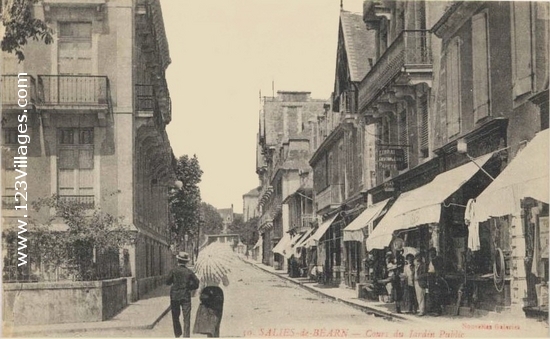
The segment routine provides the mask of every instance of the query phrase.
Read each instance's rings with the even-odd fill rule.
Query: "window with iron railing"
[[[73,202],[83,206],[85,209],[93,209],[95,205],[94,200],[94,137],[93,128],[69,128],[69,129],[58,129],[58,159],[57,163],[58,173],[57,187],[60,202]]]

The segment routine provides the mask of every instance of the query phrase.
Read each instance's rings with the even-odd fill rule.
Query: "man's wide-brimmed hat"
[[[176,256],[176,257],[178,261],[182,261],[186,262],[190,261],[190,257],[188,253],[186,252],[180,251]]]

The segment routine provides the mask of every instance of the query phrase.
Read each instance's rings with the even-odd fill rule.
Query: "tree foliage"
[[[33,17],[33,5],[40,0],[1,0],[1,18],[4,29],[4,35],[0,43],[2,51],[13,53],[17,56],[20,61],[24,60],[23,47],[27,44],[28,40],[43,41],[47,44],[53,43],[53,31],[48,27],[46,23]]]
[[[203,217],[202,228],[201,233],[205,235],[218,234],[222,233],[223,227],[223,220],[221,216],[215,207],[205,202],[201,203],[201,213]]]
[[[258,217],[252,218],[245,222],[244,223],[242,215],[236,215],[233,222],[229,227],[229,230],[233,233],[239,234],[242,242],[248,246],[254,246],[258,239],[257,224],[258,226]]]
[[[91,210],[85,209],[83,205],[75,202],[61,201],[57,195],[40,199],[32,204],[35,211],[38,212],[43,209],[52,210],[56,212],[44,220],[39,220],[35,218],[29,219],[28,252],[28,257],[34,260],[39,260],[44,267],[57,268],[62,268],[76,280],[93,280],[118,277],[126,275],[119,266],[118,252],[121,248],[134,243],[136,234],[129,225],[125,224],[122,217],[115,217],[98,209]],[[3,235],[9,243],[16,241],[18,229],[14,227],[4,229]],[[114,268],[105,277],[105,270],[99,265],[106,265],[107,258],[113,259],[108,263]],[[99,263],[96,259],[100,257],[106,260]]]
[[[198,235],[200,218],[200,212],[201,198],[199,186],[203,172],[200,167],[197,156],[189,157],[188,155],[184,155],[177,160],[176,171],[176,178],[183,183],[182,189],[172,191],[169,198],[170,208],[173,218],[175,224],[172,230],[177,236],[177,241],[181,242],[186,234],[194,238]]]

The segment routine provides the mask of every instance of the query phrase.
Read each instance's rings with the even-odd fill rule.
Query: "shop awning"
[[[294,245],[294,249],[299,249],[297,248],[303,247],[303,246],[308,239],[309,239],[312,234],[313,230],[313,228],[309,228],[311,229],[308,229],[302,238]]]
[[[343,230],[343,241],[356,241],[363,242],[364,240],[363,228],[366,227],[380,215],[384,208],[388,204],[389,199],[387,199],[368,207]]]
[[[409,229],[421,225],[440,222],[441,205],[448,197],[454,193],[474,175],[480,170],[476,163],[481,167],[491,158],[493,152],[475,159],[463,165],[440,174],[427,184],[416,189],[401,194],[368,238],[366,242],[367,250],[376,249],[382,249],[387,246],[391,241],[394,231]]]
[[[258,240],[256,243],[253,248],[254,249],[259,248],[262,244],[262,239],[260,236]]]
[[[289,242],[288,242],[283,250],[283,253],[282,253],[285,257],[286,258],[290,258],[293,253],[293,248],[296,243],[304,237],[305,231],[304,233],[298,234],[291,238]]]
[[[529,197],[549,204],[549,156],[548,152],[549,142],[549,129],[538,132],[535,137],[525,146],[499,175],[475,200],[475,216],[478,221],[484,221],[492,217],[498,217],[511,214],[520,208],[520,199]]]
[[[273,253],[277,253],[283,255],[284,255],[284,251],[287,245],[290,241],[291,240],[290,235],[291,234],[285,233],[283,237],[281,239],[274,247],[272,251]]]
[[[319,241],[322,236],[323,236],[334,221],[338,215],[339,214],[337,214],[333,216],[324,221],[318,228],[313,235],[309,238],[308,243],[310,246],[314,244],[314,242]]]

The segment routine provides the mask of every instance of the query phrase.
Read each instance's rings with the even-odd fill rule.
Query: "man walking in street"
[[[180,322],[180,312],[183,313],[184,326],[183,331],[183,337],[190,337],[191,296],[191,291],[198,289],[199,285],[199,280],[195,274],[190,269],[185,266],[190,260],[189,254],[185,252],[181,252],[176,256],[178,265],[169,272],[166,282],[167,285],[172,285],[170,291],[171,309],[174,333],[176,338],[182,336],[182,328]]]

